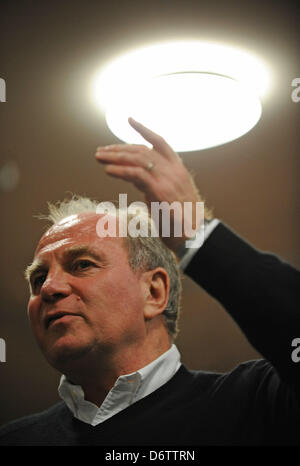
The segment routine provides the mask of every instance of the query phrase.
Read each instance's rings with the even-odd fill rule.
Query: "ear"
[[[145,302],[144,307],[144,314],[145,320],[149,320],[161,314],[166,308],[169,296],[170,285],[170,281],[169,276],[166,270],[162,267],[158,267],[150,271],[144,272],[143,277],[143,289]]]

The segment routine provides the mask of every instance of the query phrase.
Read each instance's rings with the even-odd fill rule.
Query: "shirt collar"
[[[181,365],[180,358],[180,354],[176,346],[172,345],[170,349],[146,366],[133,373],[120,376],[113,387],[109,392],[100,407],[84,399],[84,393],[81,386],[71,384],[63,374],[58,388],[59,395],[65,402],[75,417],[82,421],[95,426],[153,392],[170,380],[175,374]]]

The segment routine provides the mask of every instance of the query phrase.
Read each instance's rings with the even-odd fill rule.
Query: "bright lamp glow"
[[[215,44],[199,42],[175,42],[137,50],[121,57],[113,62],[94,80],[93,95],[104,110],[108,127],[121,140],[128,143],[146,143],[130,126],[127,121],[130,116],[164,137],[175,150],[181,152],[203,149],[219,145],[238,138],[250,130],[259,120],[262,110],[260,99],[266,92],[269,86],[269,76],[264,65],[255,57],[239,50]]]

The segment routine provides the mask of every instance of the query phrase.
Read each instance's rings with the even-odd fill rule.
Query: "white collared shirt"
[[[101,423],[156,390],[170,380],[178,370],[181,364],[180,359],[180,354],[176,346],[172,345],[170,349],[164,353],[158,358],[143,368],[133,373],[120,376],[113,387],[109,392],[100,407],[84,399],[84,393],[81,386],[71,384],[63,374],[61,377],[58,392],[75,417],[81,421],[89,424],[95,426]]]

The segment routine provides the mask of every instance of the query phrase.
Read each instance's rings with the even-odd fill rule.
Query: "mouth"
[[[64,312],[54,312],[56,313],[49,314],[45,319],[45,326],[47,330],[51,325],[52,325],[57,322],[64,323],[66,323],[76,317],[81,317],[77,314],[75,314]]]

